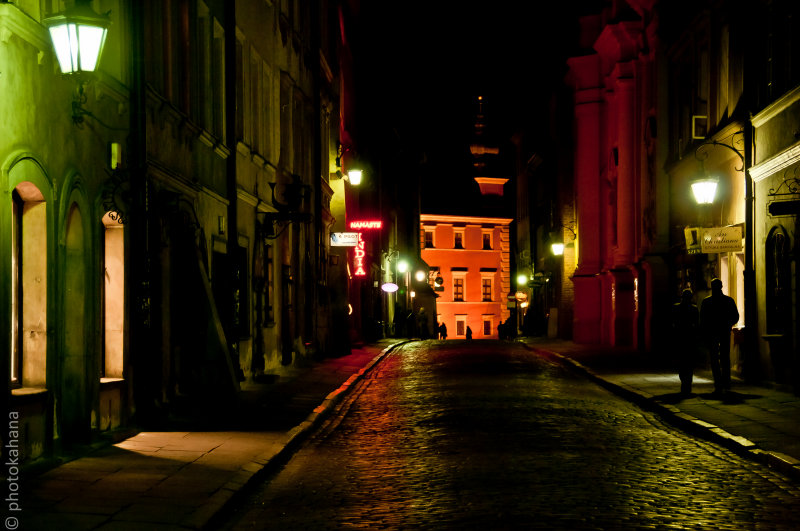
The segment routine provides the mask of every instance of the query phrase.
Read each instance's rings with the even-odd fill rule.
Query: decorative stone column
[[[571,58],[568,62],[571,69],[570,75],[575,83],[575,186],[577,200],[578,248],[578,264],[573,279],[575,291],[574,302],[573,339],[578,343],[598,343],[600,339],[601,311],[601,293],[599,275],[601,264],[601,247],[600,140],[600,125],[601,105],[603,100],[599,77],[599,58],[595,55]]]

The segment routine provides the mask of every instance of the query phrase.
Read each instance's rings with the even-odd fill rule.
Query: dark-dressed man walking
[[[681,394],[686,397],[691,393],[693,378],[693,373],[697,344],[697,336],[699,324],[699,312],[697,306],[692,302],[693,294],[692,289],[684,289],[681,298],[681,302],[674,304],[672,311],[672,320],[673,338],[679,369],[679,376],[681,384]]]
[[[721,395],[730,390],[730,336],[732,326],[738,322],[739,315],[734,299],[722,293],[722,281],[718,278],[714,278],[711,283],[712,294],[702,301],[700,312],[701,329],[708,343],[711,367],[715,386],[715,394]]]

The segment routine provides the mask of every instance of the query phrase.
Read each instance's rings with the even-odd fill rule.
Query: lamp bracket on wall
[[[560,224],[555,228],[562,228],[566,229],[572,234],[573,238],[574,241],[577,237],[576,231],[570,226],[564,224]]]
[[[276,239],[284,232],[287,227],[293,223],[310,223],[313,219],[312,214],[300,211],[304,199],[308,197],[311,191],[311,187],[303,183],[299,175],[293,174],[292,181],[284,186],[283,201],[279,200],[276,196],[277,183],[269,183],[272,194],[272,204],[277,211],[273,212],[256,212],[264,218],[260,226],[263,237],[267,239]]]
[[[701,143],[695,150],[695,158],[702,163],[708,158],[710,149],[717,146],[725,148],[735,153],[739,158],[741,162],[741,167],[735,169],[738,171],[744,171],[744,130],[734,131],[730,136],[721,139],[724,141],[711,140]]]
[[[82,127],[86,117],[91,118],[106,129],[117,131],[127,131],[128,127],[115,127],[107,124],[90,111],[83,106],[87,103],[87,97],[85,87],[87,83],[87,79],[78,79],[75,93],[73,97],[72,106],[72,122],[78,127]]]
[[[783,181],[779,184],[777,188],[770,188],[767,196],[783,196],[800,194],[800,167],[796,167],[792,169],[787,169],[784,173]]]
[[[276,189],[277,183],[272,182],[268,183],[271,189],[273,206],[280,212],[290,212],[297,211],[300,207],[303,201],[308,195],[312,188],[308,185],[303,183],[301,177],[296,174],[292,174],[292,181],[284,186],[284,202],[279,201],[276,195]]]

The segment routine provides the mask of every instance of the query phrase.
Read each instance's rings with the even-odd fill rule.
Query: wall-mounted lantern
[[[566,245],[565,244],[560,237],[556,236],[555,233],[551,233],[551,251],[553,255],[558,256],[562,256],[564,252],[565,247],[570,246],[574,246],[574,242],[577,237],[577,235],[574,229],[566,225],[560,225],[560,227],[569,230],[573,237],[572,242]]]
[[[362,170],[358,169],[350,169],[347,174],[347,178],[352,185],[357,186],[361,183],[363,174]]]
[[[691,188],[696,202],[701,205],[712,204],[714,200],[718,183],[718,179],[707,177],[699,179],[691,183]]]
[[[42,21],[48,28],[60,67],[63,74],[82,74],[94,72],[96,68],[100,58],[110,22],[108,15],[101,15],[93,11],[87,0],[77,0],[74,6],[67,10]]]
[[[123,129],[110,126],[101,121],[82,105],[86,103],[84,88],[99,64],[108,29],[111,23],[108,15],[100,15],[93,10],[87,0],[76,0],[75,5],[65,11],[43,20],[43,24],[48,28],[55,52],[62,74],[73,78],[77,83],[76,92],[72,104],[72,117],[75,125],[81,125],[87,115],[93,118],[106,128],[117,130]]]

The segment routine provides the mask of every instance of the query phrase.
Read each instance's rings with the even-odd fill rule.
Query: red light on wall
[[[351,221],[349,225],[350,229],[382,229],[382,220],[358,220],[356,221]]]

